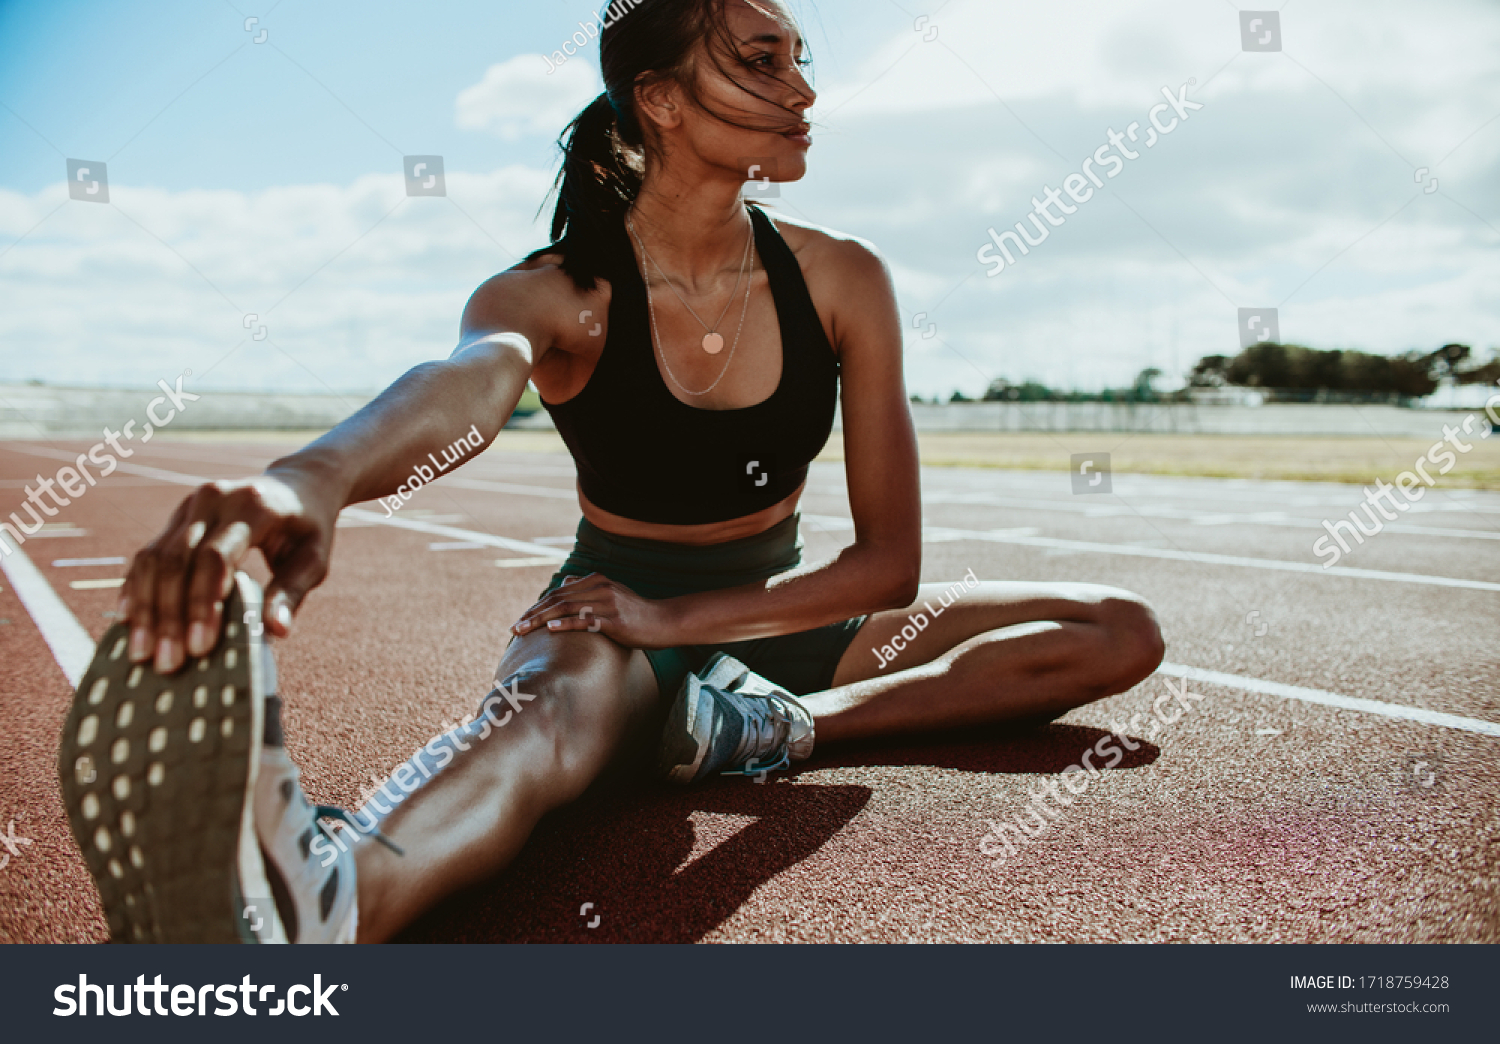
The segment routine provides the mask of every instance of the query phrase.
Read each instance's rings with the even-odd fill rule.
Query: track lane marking
[[[1319,530],[1325,528],[1322,520],[1304,516],[1293,516],[1283,511],[1229,512],[1218,510],[1182,508],[1161,504],[1121,503],[1078,503],[1067,500],[1014,498],[991,492],[930,491],[923,494],[923,502],[959,506],[990,506],[1009,509],[1072,513],[1091,518],[1140,516],[1187,523],[1200,526],[1239,525],[1301,528]],[[1387,521],[1381,530],[1415,535],[1500,540],[1500,531],[1462,528],[1441,528]]]
[[[1221,565],[1422,584],[1500,592],[1500,583],[1464,579],[1341,567],[1324,568],[1314,564],[1127,545],[1068,540],[1030,535],[1025,529],[975,531],[936,526],[923,526],[923,543],[934,543],[972,540],[1073,551],[1153,558]],[[846,517],[802,514],[803,519],[814,522],[826,529],[853,529],[853,520]]]
[[[1013,530],[966,530],[949,527],[924,527],[924,537],[929,533],[944,541],[968,539],[1062,550],[1141,557],[1237,567],[1500,592],[1500,583],[1477,580],[1335,566],[1327,568],[1309,563],[1176,550],[1022,535]],[[529,554],[565,559],[567,554],[555,548],[454,527],[438,526],[356,508],[345,508],[343,514],[364,521],[446,537],[452,540],[472,540]],[[209,479],[122,462],[119,469],[183,485],[199,485]],[[554,488],[504,484],[508,493],[557,498],[565,493]],[[852,518],[803,514],[804,518],[843,528],[853,527]],[[70,455],[56,451],[22,449],[26,452],[72,460]]]
[[[1328,691],[1171,663],[1162,663],[1157,670],[1158,674],[1257,693],[1398,719],[1408,720],[1500,738],[1500,724],[1403,705],[1344,695]]]
[[[94,656],[95,642],[21,548],[14,548],[9,555],[0,554],[0,565],[18,597],[37,627],[70,684],[76,687]]]
[[[448,480],[448,484],[461,488],[483,491],[513,493],[525,495],[577,501],[577,494],[575,490],[549,487],[540,487],[480,479],[454,477]]]
[[[1316,564],[1209,553],[1021,535],[1005,531],[977,531],[953,529],[948,527],[924,527],[924,535],[931,533],[944,541],[965,539],[1053,549],[1148,558],[1351,578],[1500,592],[1500,583],[1477,580],[1335,566],[1326,568]]]
[[[394,516],[387,517],[378,512],[347,506],[339,515],[362,523],[385,525],[431,535],[443,536],[455,541],[477,542],[488,546],[512,550],[538,557],[544,556],[560,561],[567,557],[567,553],[556,548],[464,529]],[[119,461],[118,470],[182,486],[197,486],[215,480],[204,477]],[[63,452],[26,447],[9,447],[35,455],[73,461],[76,457]],[[541,487],[515,487],[521,490]]]
[[[455,527],[428,523],[415,519],[402,519],[399,515],[387,517],[375,512],[357,508],[345,508],[341,514],[361,521],[444,537],[453,542],[468,542],[522,552],[532,557],[543,557],[559,562],[566,559],[568,553],[557,548]]]
[[[1158,518],[1198,526],[1236,525],[1323,530],[1323,521],[1308,517],[1293,516],[1284,511],[1228,512],[1217,510],[1184,508],[1163,504],[1113,504],[1079,503],[1063,498],[1024,499],[992,490],[930,489],[922,494],[923,503],[1077,514],[1087,518],[1132,517]],[[568,500],[576,499],[576,490],[537,486],[453,475],[446,480],[457,488]],[[1427,526],[1389,521],[1381,531],[1434,538],[1500,540],[1500,530]],[[1442,512],[1489,513],[1500,514],[1500,506],[1490,507],[1467,503],[1455,504],[1420,503],[1408,505],[1414,513]],[[75,459],[66,452],[12,444],[11,450],[63,460]],[[807,486],[806,494],[847,496],[847,489],[842,486]],[[1327,498],[1316,502],[1326,508],[1344,506],[1343,499]],[[172,474],[158,469],[149,469],[157,478]],[[563,469],[558,468],[536,473],[563,474]],[[1301,506],[1317,506],[1311,502]]]
[[[77,686],[95,652],[95,642],[19,547],[7,556],[0,556],[0,563],[23,605],[31,616],[70,683]],[[1163,663],[1156,673],[1285,698],[1500,737],[1500,724],[1416,708],[1177,664]],[[359,509],[345,509],[373,518],[376,522],[439,535],[466,534],[465,538],[515,549],[537,549],[536,558],[555,561],[567,557],[560,549],[442,526],[431,525],[414,520],[390,519]],[[839,527],[852,525],[852,521],[835,516],[809,516],[810,520]],[[1024,542],[1034,538],[996,532],[985,535],[1006,541]],[[182,484],[199,484],[204,480],[191,476],[176,476],[170,480]]]

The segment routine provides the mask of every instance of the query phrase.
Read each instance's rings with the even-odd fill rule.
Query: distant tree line
[[[1173,393],[1162,393],[1155,388],[1153,383],[1163,372],[1154,367],[1141,370],[1131,387],[1109,388],[1099,391],[1086,391],[1054,389],[1035,381],[1014,384],[1002,377],[992,381],[981,398],[976,400],[955,389],[948,402],[997,401],[1020,402],[1157,402],[1178,401],[1186,398],[1186,390]],[[911,402],[923,402],[920,396],[912,396]]]
[[[1287,400],[1308,399],[1329,393],[1342,400],[1393,401],[1425,397],[1435,391],[1446,377],[1459,384],[1488,383],[1500,377],[1500,358],[1480,367],[1472,364],[1470,346],[1454,343],[1426,353],[1416,349],[1394,357],[1349,350],[1319,350],[1293,344],[1262,343],[1248,347],[1235,356],[1212,355],[1201,358],[1189,376],[1190,387],[1211,388],[1229,385],[1265,390],[1269,398]]]
[[[1399,402],[1432,394],[1446,378],[1458,384],[1488,384],[1500,380],[1500,357],[1480,366],[1472,362],[1471,346],[1453,343],[1426,354],[1417,349],[1393,357],[1352,350],[1318,350],[1299,345],[1266,342],[1250,346],[1234,356],[1209,355],[1199,359],[1188,376],[1188,386],[1172,393],[1159,392],[1153,384],[1163,373],[1154,367],[1141,370],[1131,386],[1092,392],[1064,391],[1033,381],[1013,383],[1003,377],[993,380],[979,401],[1046,402],[1169,402],[1190,400],[1194,389],[1210,389],[1230,386],[1257,389],[1270,401]],[[977,401],[955,390],[949,402]]]

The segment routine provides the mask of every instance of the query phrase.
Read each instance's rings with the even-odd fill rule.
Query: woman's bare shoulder
[[[841,277],[848,276],[856,278],[867,277],[874,271],[884,269],[884,261],[875,245],[867,239],[785,215],[767,208],[765,212],[798,260],[805,273],[830,270]]]
[[[562,268],[563,256],[559,253],[545,253],[523,261],[489,278],[474,291],[465,310],[464,325],[470,329],[496,329],[525,315],[533,325],[543,325],[556,329],[565,327],[564,320],[597,301],[600,294],[607,294],[609,284],[601,279],[593,292],[580,290]]]

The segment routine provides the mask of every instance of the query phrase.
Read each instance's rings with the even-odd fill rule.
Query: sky
[[[1229,0],[1013,3],[994,0],[795,0],[818,88],[809,174],[770,202],[786,214],[871,241],[892,267],[904,326],[908,390],[917,395],[979,394],[996,377],[1090,390],[1128,384],[1148,366],[1176,387],[1200,356],[1240,350],[1242,308],[1275,322],[1282,342],[1389,353],[1468,342],[1482,359],[1500,348],[1500,7],[1491,0],[1408,3],[1291,1],[1249,33]],[[187,388],[368,393],[455,347],[460,310],[475,286],[546,242],[557,133],[599,90],[596,43],[558,66],[548,60],[597,8],[574,0],[393,2],[0,0],[0,380],[143,388],[191,370]],[[407,196],[403,156],[442,156],[446,196]],[[1006,264],[991,242],[1020,222],[1031,245]],[[108,203],[85,193],[105,163]]]

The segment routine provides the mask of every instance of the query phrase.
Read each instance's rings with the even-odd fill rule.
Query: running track
[[[798,772],[763,785],[733,778],[685,790],[615,783],[548,819],[509,871],[436,909],[402,936],[407,941],[1499,941],[1500,837],[1500,494],[1436,493],[1327,573],[1310,550],[1322,519],[1344,516],[1361,496],[1353,486],[1114,476],[1114,495],[1073,496],[1062,474],[931,468],[923,472],[926,531],[922,576],[1087,580],[1134,588],[1155,603],[1169,643],[1164,671],[1133,690],[1025,735],[994,732],[822,752]],[[568,543],[578,517],[568,457],[494,450],[417,495],[390,525],[379,508],[345,512],[330,579],[307,600],[294,637],[278,646],[289,746],[314,801],[346,805],[436,732],[475,712],[513,619],[533,600]],[[0,825],[31,842],[0,850],[0,941],[102,941],[108,933],[60,808],[53,758],[72,686],[117,599],[123,564],[68,562],[125,558],[155,534],[188,484],[255,472],[289,445],[231,441],[155,443],[66,509],[5,562],[0,584]],[[1040,834],[999,865],[979,852],[991,820],[1008,819],[1115,726],[1138,747],[1096,779]],[[827,557],[851,538],[839,464],[816,464],[802,506],[808,557]],[[0,516],[21,503],[23,483],[73,460],[83,443],[0,443]],[[1172,725],[1148,724],[1169,683],[1203,697]]]

